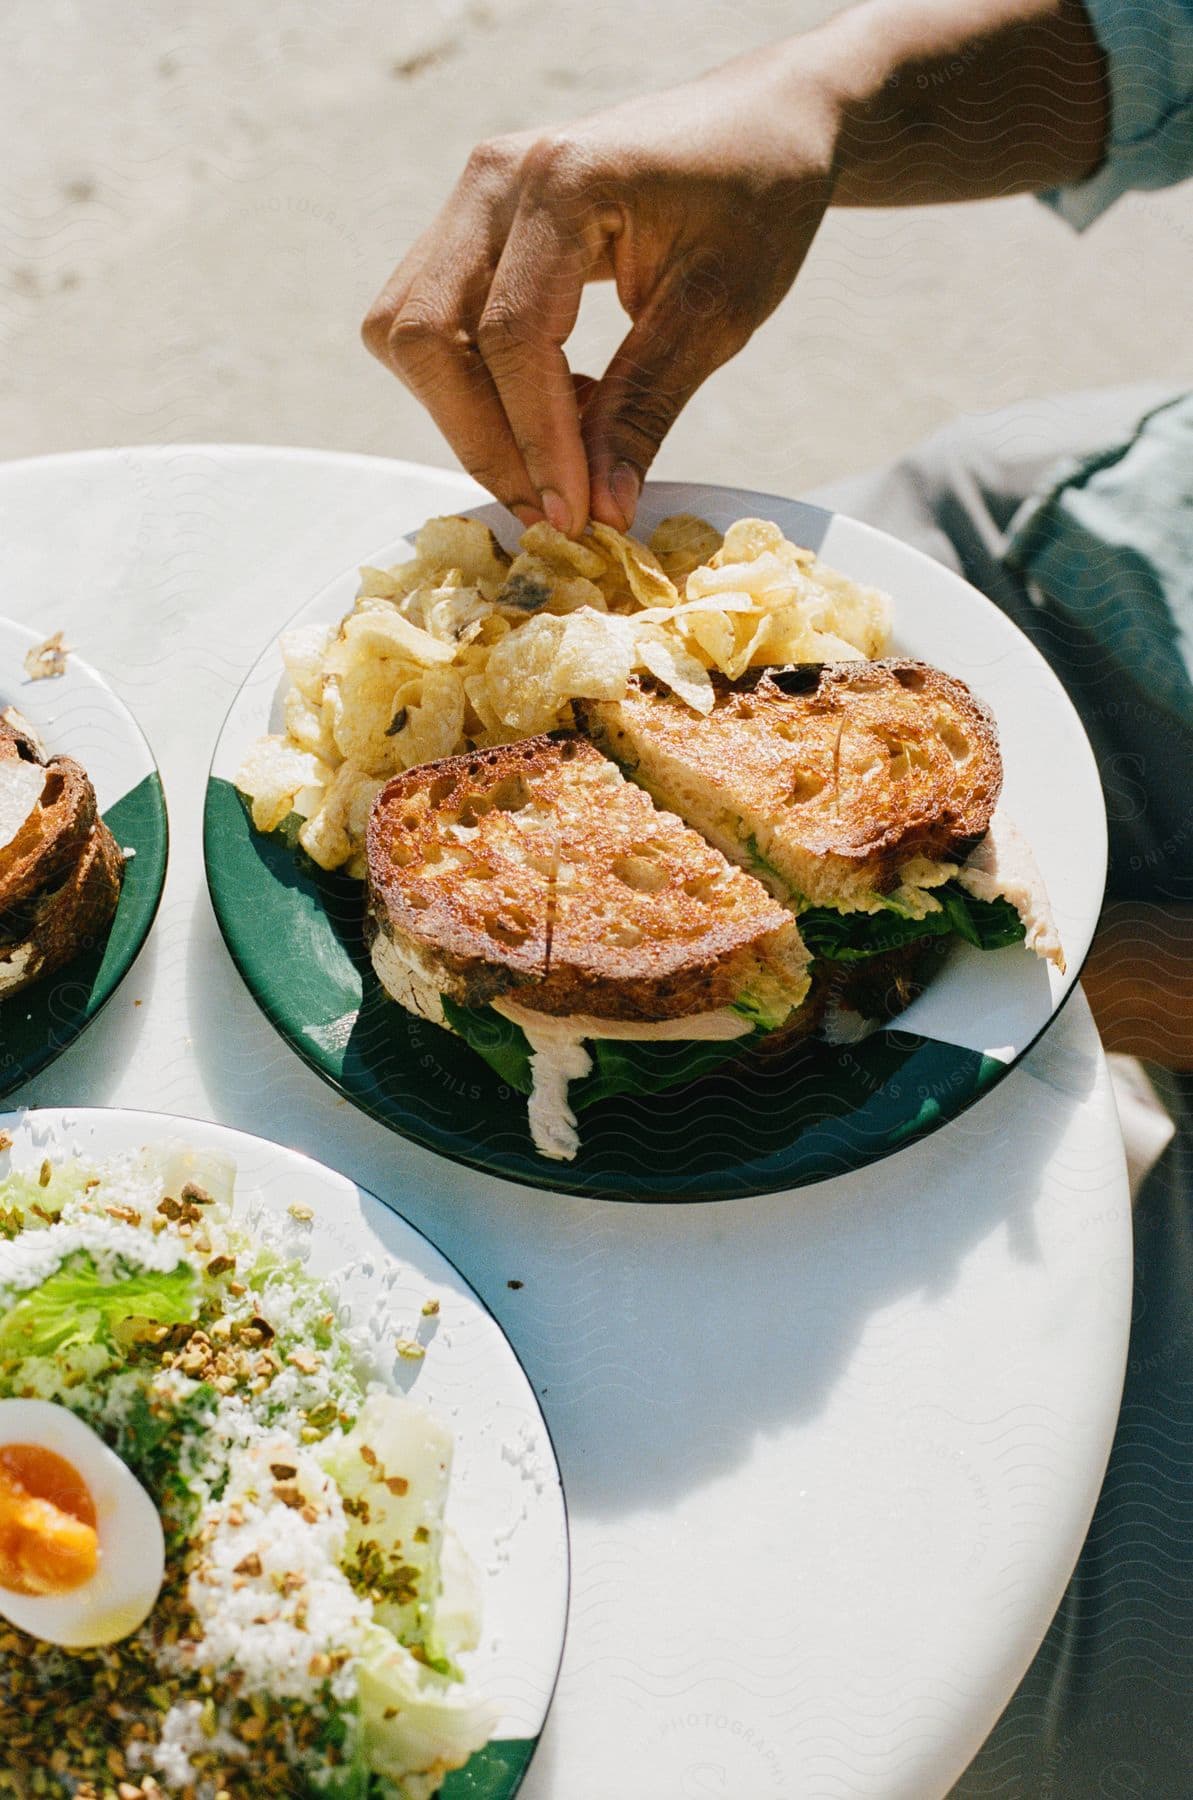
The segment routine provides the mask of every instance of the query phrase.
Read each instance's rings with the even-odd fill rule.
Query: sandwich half
[[[861,1018],[889,1017],[908,1003],[949,937],[989,950],[1020,942],[1063,968],[1061,948],[1042,883],[1026,845],[997,809],[1003,776],[993,715],[962,681],[918,661],[889,659],[767,670],[735,683],[717,680],[713,710],[702,717],[657,682],[638,678],[623,701],[576,703],[581,727],[637,782],[738,864],[756,874],[796,915],[824,997]]]
[[[577,1151],[576,1109],[617,1092],[648,1092],[687,1081],[765,1038],[804,1027],[810,959],[793,916],[762,884],[651,799],[581,735],[558,732],[413,768],[391,780],[376,798],[368,830],[368,928],[373,965],[385,990],[407,1009],[464,1037],[511,1086],[529,1094],[529,1122],[535,1146],[547,1157],[570,1159]]]
[[[94,789],[83,767],[67,756],[48,756],[27,723],[11,711],[0,716],[0,1000],[59,969],[99,941],[115,914],[124,874],[124,856],[98,813]]]

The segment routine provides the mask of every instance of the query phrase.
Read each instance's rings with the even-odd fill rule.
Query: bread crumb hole
[[[953,721],[947,718],[937,720],[937,727],[940,738],[953,760],[959,764],[967,761],[972,753],[972,747],[968,738]]]
[[[631,854],[617,859],[612,865],[611,871],[616,879],[635,892],[654,894],[661,890],[667,883],[668,878],[666,870],[645,856]]]

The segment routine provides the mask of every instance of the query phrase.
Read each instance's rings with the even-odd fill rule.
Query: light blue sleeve
[[[1108,60],[1111,89],[1111,126],[1105,159],[1099,169],[1084,182],[1040,196],[1070,223],[1082,230],[1127,190],[1164,188],[1193,175],[1193,0],[1085,0],[1086,11]]]

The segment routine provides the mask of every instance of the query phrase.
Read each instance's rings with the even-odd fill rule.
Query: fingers
[[[585,403],[583,429],[590,475],[590,510],[594,519],[627,531],[635,516],[642,483],[665,436],[696,389],[746,342],[750,332],[727,307],[710,319],[706,309],[689,304],[694,279],[691,266],[678,265],[665,275],[614,355],[607,370]]]
[[[528,473],[491,376],[464,323],[448,301],[437,303],[416,291],[374,330],[381,347],[376,353],[428,409],[467,471],[500,501],[528,522],[542,516],[534,483]]]
[[[609,276],[610,209],[597,199],[588,172],[564,140],[519,138],[479,145],[444,212],[403,261],[372,308],[362,331],[367,345],[427,407],[467,469],[527,524],[544,515],[565,532],[581,531],[588,516],[589,477],[580,412],[596,385],[589,377],[573,377],[562,348],[576,320],[584,282]]]
[[[518,209],[477,326],[477,342],[501,402],[508,425],[547,519],[562,532],[579,532],[587,520],[590,475],[581,430],[580,395],[562,347],[575,325],[582,291],[597,258],[589,232],[561,221],[555,205],[530,202]]]
[[[520,156],[515,146],[479,145],[445,211],[409,252],[371,308],[361,330],[366,345],[428,409],[468,472],[528,525],[543,517],[538,495],[512,431],[494,381],[477,346],[476,331],[515,205],[506,190]]]

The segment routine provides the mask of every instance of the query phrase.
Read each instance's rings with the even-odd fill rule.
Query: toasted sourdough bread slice
[[[17,835],[0,850],[0,913],[66,880],[90,839],[97,821],[95,792],[86,771],[72,758],[54,755],[44,765],[44,783],[38,803]],[[33,767],[33,758],[21,757],[26,764]]]
[[[442,996],[475,1007],[505,995],[540,1014],[621,1021],[670,1021],[727,1007],[747,995],[780,1018],[801,1002],[808,988],[807,955],[789,911],[674,816],[661,811],[586,740],[572,733],[554,733],[414,768],[390,781],[377,797],[368,827],[369,919],[374,962],[385,988],[411,1010],[443,1024]]]
[[[798,903],[868,909],[875,895],[889,894],[913,859],[953,862],[963,859],[987,830],[1001,789],[1002,770],[994,718],[963,682],[920,662],[891,659],[771,670],[737,683],[718,681],[712,714],[702,717],[650,679],[637,680],[622,702],[576,702],[577,717],[585,730],[643,786],[733,859],[758,869],[771,888]]]
[[[32,762],[45,762],[45,752],[31,725],[15,708],[8,707],[0,715],[0,761],[10,758],[19,758]]]
[[[0,914],[0,1000],[65,966],[101,940],[115,913],[124,876],[124,855],[104,821],[97,820],[64,879],[20,906]]]
[[[0,713],[0,783],[14,781],[13,771],[21,770],[26,788],[35,773],[42,777],[39,794],[35,782],[30,792],[33,803],[23,823],[0,849],[0,999],[11,996],[58,969],[100,940],[115,912],[124,875],[124,856],[98,813],[94,788],[84,768],[68,756],[47,757],[32,728],[15,712]]]

